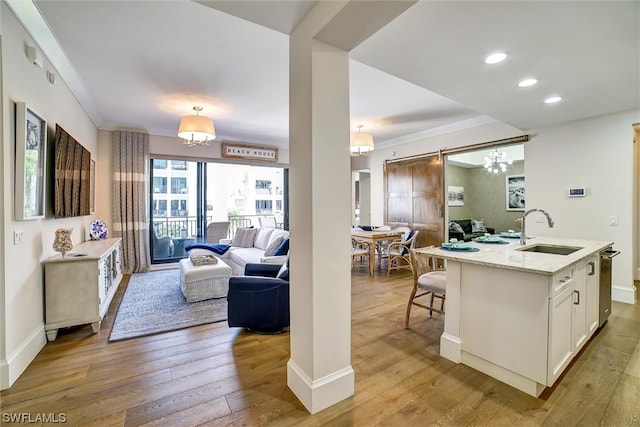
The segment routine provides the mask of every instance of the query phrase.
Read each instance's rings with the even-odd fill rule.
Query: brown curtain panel
[[[126,131],[114,131],[114,150],[113,154],[114,164],[114,187],[113,220],[114,236],[122,238],[123,246],[123,272],[129,274],[149,271],[151,263],[150,254],[148,219],[148,175],[149,153],[149,134]]]
[[[62,128],[57,124],[55,140],[55,200],[54,213],[55,217],[61,217],[82,216],[90,214],[90,163],[91,157],[90,152],[72,137]]]

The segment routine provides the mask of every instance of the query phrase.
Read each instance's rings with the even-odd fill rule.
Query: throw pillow
[[[280,246],[282,243],[284,239],[285,238],[281,236],[274,239],[269,244],[265,250],[264,257],[270,256],[274,256],[277,250]]]
[[[464,231],[461,225],[454,221],[450,221],[449,224],[449,231],[459,232],[460,233],[464,234]]]
[[[282,242],[280,246],[275,250],[274,256],[276,256],[287,255],[287,254],[289,250],[289,238],[285,237]]]
[[[238,247],[249,248],[253,246],[258,229],[245,227],[247,228],[239,228],[237,229],[232,241],[231,246]]]
[[[486,233],[487,231],[484,220],[483,219],[479,220],[477,220],[471,219],[472,229],[472,233]]]

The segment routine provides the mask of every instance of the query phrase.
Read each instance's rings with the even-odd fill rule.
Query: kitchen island
[[[614,242],[563,238],[537,237],[529,239],[523,247],[518,240],[506,239],[507,244],[470,242],[475,251],[452,251],[439,248],[420,248],[415,250],[447,260],[447,273],[445,322],[440,344],[440,354],[447,359],[473,367],[533,396],[539,396],[546,387],[552,386],[580,350],[598,328],[598,310],[599,252]]]

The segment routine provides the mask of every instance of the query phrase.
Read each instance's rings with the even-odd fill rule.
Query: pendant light
[[[194,115],[189,115],[182,117],[178,131],[178,136],[184,140],[184,144],[190,146],[201,146],[199,145],[209,146],[212,140],[216,138],[214,124],[212,119],[198,115],[204,109],[198,106],[194,106],[193,109],[197,113]]]
[[[361,124],[357,126],[358,128],[358,133],[354,133],[351,138],[350,147],[350,151],[352,156],[363,155],[368,155],[374,148],[374,144],[373,135],[369,133],[365,133],[361,132],[361,128],[365,126]]]

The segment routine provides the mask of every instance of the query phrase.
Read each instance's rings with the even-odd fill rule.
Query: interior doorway
[[[521,217],[526,205],[526,186],[518,190],[518,203],[509,202],[508,183],[518,181],[526,184],[525,171],[524,144],[495,146],[449,154],[446,157],[445,179],[447,196],[447,220],[467,220],[471,219],[484,220],[486,226],[494,229],[498,232],[518,229],[517,219]],[[497,155],[498,163],[492,163]],[[499,165],[504,162],[504,169]]]
[[[356,226],[365,225],[371,225],[371,183],[370,172],[366,170],[352,172],[353,177],[352,181],[354,186],[352,193],[354,196],[352,203],[352,225]]]

